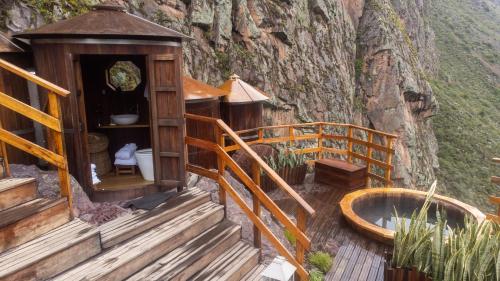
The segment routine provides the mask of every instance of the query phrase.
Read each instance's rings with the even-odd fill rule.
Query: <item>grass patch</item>
[[[330,269],[333,263],[333,260],[329,253],[318,251],[309,254],[308,259],[309,264],[310,264],[322,272],[326,274]]]
[[[323,281],[324,279],[324,274],[320,271],[316,269],[314,269],[309,272],[309,281]]]
[[[296,245],[296,237],[287,229],[284,230],[284,235],[285,237],[291,245],[295,247]]]

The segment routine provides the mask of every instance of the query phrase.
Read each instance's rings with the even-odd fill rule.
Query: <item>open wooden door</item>
[[[79,55],[72,55],[73,67],[73,73],[75,77],[74,92],[76,96],[78,111],[79,134],[81,142],[80,149],[75,150],[76,158],[81,160],[75,161],[76,168],[75,172],[85,191],[90,195],[92,191],[92,178],[90,168],[90,157],[88,151],[88,137],[86,116],[83,81],[80,57]],[[77,137],[76,133],[73,137]]]
[[[180,191],[185,184],[185,148],[184,141],[185,133],[184,116],[185,108],[182,87],[182,80],[181,76],[182,66],[182,54],[179,52],[175,54],[159,55],[153,55],[149,57],[149,82],[151,117],[152,138],[153,157],[155,173],[155,183],[161,186],[170,187],[177,187]]]

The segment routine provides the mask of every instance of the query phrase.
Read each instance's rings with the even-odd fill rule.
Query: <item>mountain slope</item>
[[[432,6],[430,17],[431,25],[435,32],[439,59],[439,65],[435,79],[431,83],[440,106],[440,111],[434,118],[434,128],[439,145],[438,153],[440,168],[438,175],[439,181],[446,186],[445,193],[486,210],[493,209],[487,203],[487,195],[500,194],[499,188],[489,183],[489,175],[500,174],[498,169],[490,162],[491,157],[500,156],[500,2],[493,0],[434,0]]]

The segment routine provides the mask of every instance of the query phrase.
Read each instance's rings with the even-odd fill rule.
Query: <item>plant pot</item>
[[[391,263],[386,261],[384,264],[384,281],[432,281],[432,278],[428,276],[424,272],[420,272],[417,268],[392,268]]]
[[[296,167],[286,167],[275,172],[286,182],[290,185],[301,184],[304,182],[305,177],[307,170],[307,163]],[[261,188],[266,192],[274,190],[278,186],[266,175],[261,175]]]

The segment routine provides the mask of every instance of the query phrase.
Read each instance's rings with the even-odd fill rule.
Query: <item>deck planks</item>
[[[365,237],[350,227],[342,215],[340,208],[338,204],[345,194],[351,192],[320,184],[314,183],[320,191],[314,193],[298,191],[304,198],[317,212],[316,218],[308,220],[307,235],[311,238],[312,244],[312,251],[320,250],[328,252],[334,257],[334,262],[332,267],[325,277],[325,281],[376,281],[383,280],[383,269],[384,261],[383,256],[388,247],[385,245]],[[288,215],[294,215],[295,211],[295,206],[289,199],[275,201]]]

